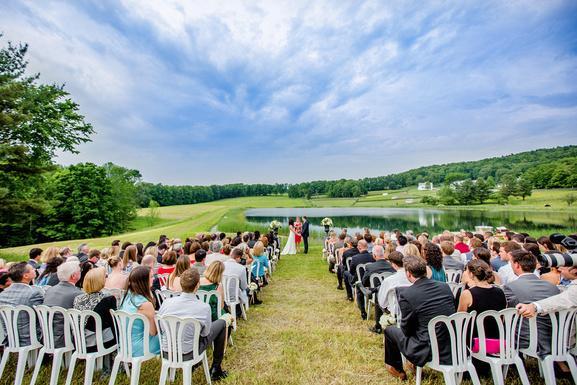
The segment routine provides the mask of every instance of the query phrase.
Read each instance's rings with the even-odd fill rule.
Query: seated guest
[[[452,242],[448,241],[443,241],[440,243],[441,253],[442,251],[443,260],[442,264],[445,269],[463,271],[464,266],[463,262],[461,262],[460,251],[455,248]],[[454,256],[456,250],[459,257]]]
[[[352,289],[357,281],[357,274],[356,270],[358,265],[373,262],[373,257],[368,251],[368,245],[366,240],[362,239],[358,241],[357,246],[359,253],[351,258],[350,269],[344,272],[344,277],[347,285],[347,298],[349,301],[353,301],[352,293]]]
[[[378,290],[377,300],[375,304],[375,326],[369,329],[369,330],[375,333],[379,334],[383,331],[379,321],[385,309],[388,309],[390,313],[395,314],[397,309],[391,309],[391,306],[388,302],[389,291],[394,290],[398,287],[407,286],[411,284],[408,280],[403,267],[403,254],[394,250],[388,256],[388,260],[395,271],[393,275],[384,279]]]
[[[74,261],[70,262],[66,262],[58,266],[57,272],[60,282],[55,286],[49,288],[45,294],[43,304],[47,306],[57,306],[67,309],[73,308],[74,299],[83,292],[75,284],[80,280],[81,274],[79,263]],[[53,326],[54,330],[55,346],[60,347],[64,346],[64,330],[61,317],[58,313],[54,318],[54,322]]]
[[[447,282],[447,279],[445,271],[443,267],[443,258],[442,253],[440,247],[434,244],[435,243],[428,242],[423,248],[424,257],[426,261],[427,265],[427,277],[433,280],[441,282]]]
[[[414,256],[421,257],[421,252],[417,246],[415,244],[411,243],[407,243],[404,247],[402,253],[406,256]]]
[[[359,253],[357,246],[357,242],[358,242],[356,238],[352,238],[347,242],[345,244],[346,250],[342,251],[341,262],[337,269],[337,277],[338,283],[337,290],[343,290],[343,282],[344,272],[347,266],[347,260],[348,260]],[[347,287],[347,297],[352,297],[352,290],[350,290],[350,287]],[[348,284],[345,280],[345,286]]]
[[[223,275],[228,276],[236,277],[239,281],[240,293],[240,301],[244,304],[248,304],[248,293],[247,295],[248,286],[246,268],[240,264],[240,262],[242,255],[242,250],[238,249],[233,249],[230,253],[230,257],[224,264],[224,271]],[[258,301],[258,304],[263,303],[255,298],[255,305]],[[241,314],[238,311],[237,314]]]
[[[125,249],[123,255],[123,261],[124,269],[126,273],[130,273],[130,272],[134,267],[138,266],[138,250],[136,246],[134,245],[128,245]]]
[[[183,292],[180,296],[169,298],[164,301],[159,311],[158,316],[170,315],[184,318],[191,317],[197,320],[201,323],[199,352],[204,352],[209,346],[213,345],[213,359],[210,371],[212,380],[215,381],[225,378],[228,373],[222,369],[222,363],[224,356],[226,340],[226,322],[223,320],[212,321],[211,310],[210,306],[198,300],[195,294],[199,287],[200,276],[198,270],[190,268],[181,275],[181,284]],[[194,338],[194,328],[190,326],[190,330],[183,331],[183,342],[184,360],[191,360],[193,349],[192,343]],[[163,351],[167,351],[167,342],[163,341]]]
[[[44,294],[42,289],[30,285],[36,276],[36,272],[31,264],[24,262],[19,262],[10,266],[8,273],[12,284],[0,293],[0,305],[9,305],[13,306],[24,305],[31,307],[42,304]],[[18,321],[19,341],[22,347],[30,344],[30,330],[28,316],[23,314]],[[37,330],[38,338],[42,335],[39,327]]]
[[[454,249],[458,250],[460,253],[464,254],[469,252],[470,250],[469,246],[465,243],[464,242],[464,238],[461,234],[457,234],[455,235],[454,236]]]
[[[32,248],[29,252],[29,259],[28,263],[32,266],[34,270],[36,270],[40,269],[41,265],[41,259],[43,252],[43,250],[39,248]]]
[[[177,261],[175,270],[169,275],[167,286],[169,290],[177,292],[181,292],[182,290],[180,283],[180,277],[183,272],[190,268],[190,258],[186,255],[181,255]]]
[[[386,259],[383,247],[379,245],[375,245],[373,248],[373,256],[374,262],[367,264],[365,271],[360,282],[356,288],[357,292],[357,304],[361,313],[362,319],[367,319],[367,315],[365,309],[365,293],[369,293],[371,284],[370,279],[372,274],[388,272],[392,274],[396,271]]]
[[[210,252],[206,257],[205,261],[205,265],[208,266],[213,262],[218,260],[219,261],[223,262],[227,260],[228,258],[229,257],[221,253],[221,251],[223,246],[221,241],[217,240],[216,240],[211,243],[210,248]]]
[[[403,252],[404,247],[408,242],[408,238],[403,235],[399,235],[396,237],[397,245],[396,251],[401,252]]]
[[[105,288],[110,289],[126,289],[128,275],[124,273],[124,266],[121,258],[117,256],[111,256],[108,260],[108,264],[111,270],[106,280]]]
[[[161,265],[158,269],[157,274],[162,275],[166,274],[170,274],[174,271],[176,262],[177,260],[177,254],[176,252],[171,250],[166,250],[168,251],[165,251],[162,257]]]
[[[136,266],[130,273],[128,280],[127,291],[122,301],[120,309],[129,313],[136,313],[141,314],[147,318],[149,322],[149,331],[150,335],[144,337],[144,325],[140,320],[134,321],[132,332],[132,351],[133,357],[138,357],[143,356],[143,344],[144,338],[149,338],[149,350],[155,354],[159,354],[160,350],[160,346],[155,321],[154,322],[155,312],[154,299],[150,290],[152,278],[152,271],[149,267],[141,266]]]
[[[47,261],[45,268],[36,281],[38,286],[54,286],[58,284],[59,280],[57,274],[57,267],[64,263],[64,259],[59,255],[56,256]]]
[[[503,289],[507,298],[508,307],[515,307],[519,304],[532,303],[559,294],[559,289],[554,285],[538,278],[534,273],[537,264],[537,260],[535,256],[526,250],[519,249],[513,251],[511,254],[512,259],[510,264],[514,273],[519,278],[506,284]],[[544,316],[537,318],[538,334],[538,353],[541,356],[551,353],[551,322],[548,316]],[[529,343],[529,331],[526,319],[521,330],[520,341],[520,347],[527,347]]]
[[[205,261],[207,253],[206,252],[203,248],[201,248],[195,252],[194,256],[195,262],[190,266],[195,269],[199,272],[199,276],[203,274],[206,268]]]
[[[209,291],[217,291],[220,297],[221,309],[218,308],[218,298],[214,297],[214,296],[209,299],[209,304],[211,307],[212,320],[215,321],[224,310],[224,291],[221,283],[224,270],[224,263],[219,261],[215,261],[205,270],[204,274],[200,279],[200,285],[198,290]]]
[[[385,362],[389,373],[396,377],[405,380],[406,376],[402,363],[401,354],[414,365],[421,367],[431,360],[431,344],[428,329],[428,324],[431,319],[440,315],[451,316],[455,311],[454,297],[448,285],[427,278],[427,264],[419,257],[406,257],[403,261],[407,276],[412,285],[397,289],[397,295],[401,313],[400,327],[390,326],[385,329]],[[440,360],[441,364],[450,364],[451,350],[450,344],[442,342],[439,346]],[[449,335],[446,329],[442,328],[437,333],[438,341],[448,341]]]
[[[80,290],[83,286],[84,279],[86,275],[94,266],[94,265],[89,259],[85,262],[80,264],[80,277],[78,281],[76,283],[76,288],[77,286]]]
[[[491,264],[491,255],[489,250],[483,247],[478,247],[472,250],[473,260],[481,260],[485,262],[490,268],[493,272],[492,276],[489,280],[489,284],[495,284],[499,285],[501,284],[499,275],[495,273],[493,268]],[[467,280],[470,276],[466,268],[461,278],[461,282],[467,286],[468,282]]]
[[[491,253],[491,267],[492,265],[494,271],[497,272],[501,269],[500,268],[508,264],[508,262],[507,261],[503,261],[500,256],[501,242],[495,240],[491,244],[489,249]]]
[[[79,310],[90,310],[95,312],[100,316],[102,329],[103,343],[106,348],[113,346],[116,342],[114,334],[114,326],[112,316],[110,311],[117,309],[116,297],[102,292],[106,279],[106,271],[104,267],[100,267],[89,270],[85,277],[83,287],[84,294],[81,294],[74,298],[73,304],[73,308]],[[85,328],[90,331],[96,332],[94,318],[89,318]],[[87,349],[95,351],[96,346],[92,346]]]
[[[517,242],[511,241],[507,241],[501,245],[499,254],[501,261],[508,263],[499,269],[498,274],[501,281],[504,286],[511,282],[517,279],[517,275],[513,272],[512,266],[510,262],[512,258],[512,251],[522,250],[522,248]]]
[[[270,268],[269,263],[268,256],[266,255],[263,243],[259,241],[255,245],[253,251],[253,259],[252,272],[251,270],[252,276],[256,279],[260,279],[260,278],[264,279],[266,274],[265,271],[265,267],[266,269]],[[256,263],[253,262],[258,262],[258,266]]]

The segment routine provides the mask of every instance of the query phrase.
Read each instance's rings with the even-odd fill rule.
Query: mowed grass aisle
[[[247,321],[239,320],[239,329],[234,335],[234,346],[227,348],[224,367],[231,375],[219,384],[227,385],[316,384],[322,385],[393,384],[403,383],[389,376],[384,367],[383,358],[382,335],[371,334],[367,328],[374,322],[362,321],[355,305],[345,300],[345,292],[336,290],[336,276],[328,272],[327,263],[320,258],[321,251],[319,246],[313,246],[309,255],[283,256],[269,286],[265,287],[258,297],[265,303],[250,308]],[[160,362],[153,360],[143,366],[139,383],[149,385],[158,384]],[[443,385],[442,375],[426,369],[423,378],[423,385]],[[0,384],[12,384],[15,368],[15,356],[12,356]],[[75,372],[73,384],[83,384],[84,364],[78,364]],[[49,384],[49,366],[43,368],[36,384]],[[533,384],[542,383],[535,368],[535,362],[531,362],[530,378]],[[198,368],[193,375],[193,384],[205,384],[203,373]],[[103,385],[108,383],[109,377],[96,374],[93,383]],[[122,371],[117,378],[117,384],[129,384],[129,380]],[[511,375],[506,384],[520,384],[515,372]],[[59,383],[64,383],[66,372],[62,370]],[[182,377],[179,371],[175,384],[182,384]],[[29,384],[31,373],[27,373],[23,384]],[[491,380],[484,380],[483,385],[492,384]],[[414,384],[414,378],[410,377],[408,384]],[[565,384],[571,383],[565,380],[558,383]]]

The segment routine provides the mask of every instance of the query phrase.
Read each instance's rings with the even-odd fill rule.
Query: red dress
[[[300,222],[296,222],[294,223],[295,231],[295,241],[297,244],[301,242],[302,240],[301,231],[302,233],[302,223]]]

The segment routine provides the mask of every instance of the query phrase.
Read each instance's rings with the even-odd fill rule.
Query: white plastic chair
[[[447,283],[449,286],[454,297],[456,298],[460,291],[462,292],[463,288],[464,290],[464,285],[460,283],[448,282]]]
[[[125,293],[125,290],[119,289],[120,288],[115,288],[107,289],[109,288],[105,288],[101,290],[103,291],[102,292],[115,297],[116,299],[117,304],[119,307],[121,303]]]
[[[509,365],[515,365],[523,385],[529,385],[529,381],[527,375],[523,362],[519,354],[518,340],[516,335],[519,327],[521,325],[520,316],[515,308],[509,308],[499,311],[486,311],[478,315],[476,321],[476,327],[478,332],[479,344],[479,352],[476,353],[472,352],[473,357],[484,362],[488,363],[491,367],[493,381],[495,385],[504,385]],[[499,333],[500,349],[499,354],[488,354],[486,350],[486,344],[482,342],[486,340],[484,324],[486,319],[492,319],[497,325]]]
[[[159,283],[161,287],[161,289],[167,289],[167,285],[170,274],[168,273],[164,273],[166,274],[160,274],[158,275]]]
[[[394,273],[386,272],[380,273],[372,273],[369,279],[370,285],[371,290],[381,285],[385,278],[392,275]],[[374,306],[376,293],[365,296],[365,306],[368,320],[370,317],[370,311],[372,304]]]
[[[571,309],[549,314],[552,326],[551,333],[551,353],[542,358],[538,355],[537,351],[538,331],[536,317],[531,318],[529,321],[530,344],[527,348],[519,350],[525,355],[537,358],[539,363],[539,367],[546,385],[556,385],[553,362],[566,362],[570,368],[574,383],[577,383],[577,366],[573,357],[570,352],[570,340],[574,332],[573,327],[577,312],[576,308]]]
[[[161,290],[157,290],[156,289],[155,294],[159,307],[166,299],[178,296],[182,293],[173,291],[167,289],[163,289]]]
[[[72,355],[66,381],[66,385],[70,385],[72,380],[75,364],[78,359],[82,359],[86,361],[84,385],[91,385],[96,364],[101,370],[103,357],[116,351],[117,346],[115,345],[108,348],[104,348],[103,341],[102,328],[100,316],[93,311],[87,310],[80,311],[75,309],[68,309],[68,313],[72,327],[74,337],[75,349]],[[85,330],[86,322],[93,317],[95,328],[95,332]],[[97,347],[95,352],[88,352],[88,348],[93,346]]]
[[[463,272],[459,270],[447,269],[445,271],[448,283],[460,283]]]
[[[355,285],[360,285],[362,281],[362,278],[366,269],[366,264],[358,264],[356,267],[356,272],[355,272],[357,280],[356,279]],[[355,286],[352,287],[353,295],[353,296],[356,302],[357,291]]]
[[[209,385],[211,384],[211,380],[206,350],[200,353],[199,348],[201,325],[199,321],[193,318],[181,318],[173,316],[157,316],[155,320],[162,343],[162,349],[166,348],[167,350],[161,352],[161,356],[162,364],[159,385],[165,385],[170,370],[183,369],[183,385],[190,385],[193,366],[202,361],[206,380]],[[185,331],[192,327],[193,329],[193,339],[192,343],[193,347],[192,355],[193,359],[185,361],[183,357],[185,353],[183,350],[183,342]],[[171,376],[173,378],[174,371]]]
[[[35,308],[41,327],[43,335],[43,347],[40,349],[31,381],[29,385],[34,385],[37,379],[44,355],[49,354],[53,355],[50,381],[50,385],[57,385],[60,370],[65,354],[71,353],[74,349],[74,346],[71,334],[71,328],[70,321],[67,310],[61,307],[53,306],[37,305]],[[56,348],[53,329],[55,315],[59,315],[55,322],[63,322],[64,340],[64,346]]]
[[[35,362],[34,355],[42,346],[37,337],[36,332],[36,314],[32,308],[24,305],[12,306],[8,305],[0,306],[0,319],[4,326],[8,342],[4,349],[0,366],[0,378],[1,378],[9,357],[10,353],[18,353],[18,359],[15,376],[14,383],[18,385],[22,384],[25,369],[27,361],[29,366],[34,366]],[[23,321],[26,316],[28,317],[28,329],[30,337],[29,344],[25,345],[20,343],[19,323]]]
[[[109,381],[109,385],[114,385],[121,363],[124,363],[126,373],[131,379],[131,385],[139,385],[140,370],[143,362],[156,357],[156,355],[150,352],[149,345],[149,338],[143,338],[143,355],[138,357],[133,357],[132,330],[136,321],[139,320],[144,324],[143,335],[148,337],[150,327],[148,318],[138,313],[130,313],[119,310],[116,311],[110,310],[114,320],[114,327],[116,332],[118,351],[115,358],[111,374]],[[131,364],[132,367],[129,373],[127,364]]]
[[[223,280],[224,296],[225,304],[228,306],[234,321],[235,329],[236,327],[237,321],[236,306],[240,304],[241,306],[241,315],[244,320],[247,319],[245,306],[242,303],[240,299],[240,285],[238,277],[230,276],[223,276]]]
[[[468,345],[467,343],[470,339],[469,326],[475,317],[476,312],[467,313],[465,312],[460,312],[449,316],[437,316],[430,320],[428,326],[428,330],[430,337],[432,356],[432,360],[425,365],[430,368],[443,373],[444,379],[446,385],[457,385],[460,381],[462,377],[462,373],[468,371],[474,385],[480,385],[479,379],[471,358],[468,351]],[[441,364],[440,360],[439,343],[436,329],[437,325],[445,325],[448,331],[449,337],[449,341],[451,349],[451,364]],[[417,367],[416,374],[416,384],[421,385],[422,367]]]

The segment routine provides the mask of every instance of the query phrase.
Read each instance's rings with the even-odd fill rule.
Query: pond
[[[325,217],[331,217],[336,231],[346,227],[349,232],[357,232],[366,227],[376,232],[397,229],[402,231],[411,230],[415,232],[427,231],[433,233],[438,233],[444,230],[450,230],[454,231],[462,229],[473,231],[476,226],[503,226],[515,231],[529,232],[531,234],[545,234],[556,232],[574,233],[577,229],[577,212],[541,211],[474,210],[457,209],[459,210],[396,208],[264,208],[247,210],[245,214],[248,224],[267,226],[273,220],[278,220],[283,223],[283,229],[287,228],[289,218],[306,215],[313,231],[325,231],[319,222]]]

